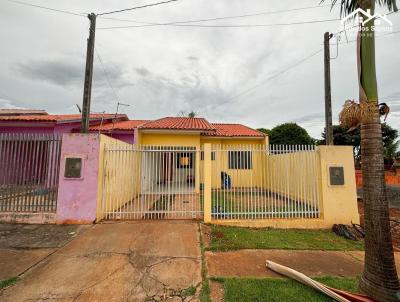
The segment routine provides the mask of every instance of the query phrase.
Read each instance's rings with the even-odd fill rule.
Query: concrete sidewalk
[[[66,244],[91,226],[65,225],[29,225],[7,224],[0,224],[0,280],[4,280],[18,276]]]
[[[222,252],[206,252],[206,258],[209,276],[218,277],[254,277],[258,278],[269,277],[281,277],[281,276],[266,268],[265,264],[267,259],[299,271],[309,276],[357,276],[362,274],[364,253],[357,251],[351,251],[347,252],[339,251],[323,251],[301,250],[238,250],[240,251]],[[400,272],[400,253],[395,253],[397,267]]]
[[[194,300],[199,293],[201,284],[201,256],[197,223],[176,221],[137,221],[139,222],[111,223],[96,225],[56,252],[22,276],[21,280],[14,285],[0,292],[0,301],[24,301],[28,300],[41,301],[46,300],[69,301],[143,301],[148,300],[185,301]]]

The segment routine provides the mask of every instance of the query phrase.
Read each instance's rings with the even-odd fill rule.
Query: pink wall
[[[130,144],[134,144],[135,140],[134,136],[134,132],[133,131],[129,133],[125,132],[126,133],[119,132],[111,134],[113,135],[108,134],[104,134],[118,140],[120,140]]]
[[[59,183],[56,221],[59,223],[91,223],[95,221],[96,217],[97,194],[100,143],[100,138],[98,134],[64,134],[62,146]],[[65,165],[65,160],[67,156],[79,157],[83,157],[82,179],[68,179],[64,177]]]
[[[59,124],[52,123],[34,122],[27,126],[27,123],[21,124],[21,122],[11,121],[2,121],[0,124],[0,133],[53,133],[57,134],[72,133],[78,133],[80,126],[80,122],[71,122]],[[125,142],[131,144],[135,144],[136,131],[116,131],[111,135],[108,133],[103,133],[103,134]],[[91,121],[90,125],[95,125],[100,123],[100,121]],[[104,123],[108,123],[110,120],[105,119]],[[91,133],[97,133],[96,131]]]

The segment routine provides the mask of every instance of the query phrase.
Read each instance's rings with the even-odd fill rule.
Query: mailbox
[[[344,185],[344,168],[341,166],[332,166],[330,167],[329,168],[329,176],[330,184],[331,186],[335,186]]]
[[[81,157],[67,157],[65,160],[65,166],[64,177],[68,179],[81,179],[82,177],[82,161],[83,161]]]

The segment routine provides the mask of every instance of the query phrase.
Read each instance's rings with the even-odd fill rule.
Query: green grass
[[[191,286],[187,288],[183,290],[182,289],[181,296],[186,297],[195,295],[196,291],[196,288],[193,286]]]
[[[257,302],[265,301],[272,302],[278,301],[305,302],[317,302],[334,301],[323,294],[308,287],[294,280],[282,279],[253,279],[219,278],[219,281],[223,283],[224,288],[225,302],[237,301],[246,302],[246,301]],[[348,291],[357,292],[358,282],[357,278],[322,277],[319,277],[314,279],[329,286]]]
[[[264,228],[265,229],[255,229],[235,227],[218,226],[212,225],[211,244],[207,249],[214,251],[223,251],[243,249],[280,249],[303,250],[364,250],[363,242],[349,240],[339,236],[328,230],[302,230],[294,229],[284,230]]]
[[[13,284],[17,282],[18,281],[18,277],[12,277],[14,278],[10,278],[5,280],[0,280],[0,289],[4,288]]]

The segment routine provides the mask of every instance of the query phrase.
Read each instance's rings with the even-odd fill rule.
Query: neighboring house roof
[[[215,129],[215,131],[211,131],[203,133],[202,135],[208,136],[221,137],[259,137],[261,138],[266,136],[262,133],[254,129],[248,127],[241,124],[228,124],[216,123],[212,123],[212,125]]]
[[[0,116],[11,116],[30,115],[48,115],[48,113],[44,110],[26,109],[0,109]]]
[[[101,131],[122,130],[133,130],[139,126],[145,123],[149,122],[149,120],[131,120],[127,121],[120,121],[113,123],[107,123],[107,124],[91,126],[89,129],[91,130],[89,131]]]
[[[202,118],[174,117],[167,117],[152,121],[151,121],[142,125],[137,128],[141,129],[145,129],[166,130],[178,130],[201,131],[211,131],[215,129],[206,119]]]
[[[28,122],[32,121],[37,122],[35,121],[48,122],[58,122],[81,121],[81,114],[65,114],[63,115],[28,115],[6,116],[0,116],[0,121],[23,121]],[[124,114],[117,114],[119,115],[111,114],[90,114],[90,119],[102,120],[103,117],[105,119],[116,118],[128,120],[127,116]]]

